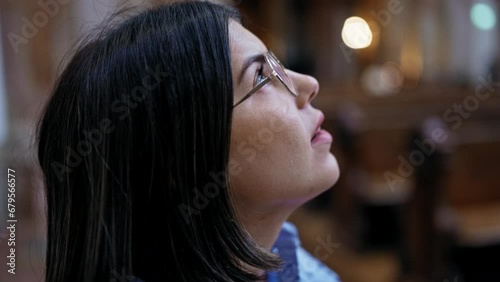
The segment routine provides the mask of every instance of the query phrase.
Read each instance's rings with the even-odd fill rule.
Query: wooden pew
[[[387,171],[396,173],[401,163],[399,156],[408,157],[410,153],[406,145],[410,130],[420,123],[428,116],[437,116],[442,118],[450,128],[450,138],[454,143],[454,153],[450,159],[450,171],[446,181],[442,184],[443,198],[451,207],[454,212],[443,218],[434,213],[433,217],[439,218],[438,223],[455,227],[458,247],[469,248],[491,246],[500,242],[500,187],[498,175],[500,168],[500,90],[496,88],[495,92],[486,100],[481,100],[476,110],[466,112],[468,117],[462,117],[460,121],[445,121],[445,112],[454,110],[454,105],[470,101],[475,94],[475,89],[423,89],[403,92],[389,97],[370,97],[359,88],[339,88],[323,86],[322,92],[327,94],[320,95],[313,104],[324,111],[327,118],[327,125],[336,123],[335,116],[338,105],[348,102],[358,106],[363,115],[359,128],[356,167],[351,163],[343,161],[348,167],[341,167],[343,175],[346,170],[360,168],[363,176],[358,179],[356,184],[342,184],[356,190],[359,202],[352,201],[353,196],[348,194],[335,199],[335,204],[347,199],[353,206],[342,210],[357,213],[363,203],[377,203],[381,205],[395,204],[399,203],[403,205],[409,201],[409,196],[415,193],[414,174],[394,189],[390,188],[384,175]],[[343,158],[348,157],[339,147],[331,149]],[[356,216],[343,214],[342,218],[356,219]]]

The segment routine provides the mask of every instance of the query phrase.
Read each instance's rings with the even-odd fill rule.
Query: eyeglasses
[[[243,102],[271,81],[275,77],[286,87],[290,94],[296,97],[298,96],[296,86],[286,72],[285,68],[271,51],[264,54],[265,60],[267,64],[267,71],[268,75],[266,75],[266,69],[265,67],[262,74],[266,77],[259,83],[238,102],[233,106],[233,108],[237,106]],[[270,68],[270,73],[268,72]]]

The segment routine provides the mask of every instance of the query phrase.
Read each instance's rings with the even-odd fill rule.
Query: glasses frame
[[[282,64],[277,58],[272,51],[268,50],[264,55],[266,62],[272,71],[270,76],[267,77],[246,94],[240,101],[233,106],[233,108],[239,105],[250,97],[259,90],[269,83],[275,77],[283,84],[290,94],[295,97],[299,96],[293,91],[297,89],[292,79],[288,75],[285,68]],[[276,69],[276,67],[282,68],[282,73],[287,77],[281,77],[281,76]],[[292,85],[291,86],[295,89],[293,90],[285,83],[285,79],[288,79]],[[275,63],[274,65],[272,62],[273,60]]]

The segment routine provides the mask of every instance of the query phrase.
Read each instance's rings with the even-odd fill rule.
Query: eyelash
[[[261,64],[259,69],[258,69],[255,81],[255,86],[260,85],[258,84],[262,83],[260,82],[266,78],[263,76],[263,72],[264,64]]]

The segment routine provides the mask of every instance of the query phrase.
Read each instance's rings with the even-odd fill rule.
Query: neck
[[[270,251],[279,234],[283,224],[292,212],[294,209],[258,209],[252,208],[254,209],[244,209],[243,212],[239,212],[239,219],[241,223],[246,230],[256,242],[260,246]]]

